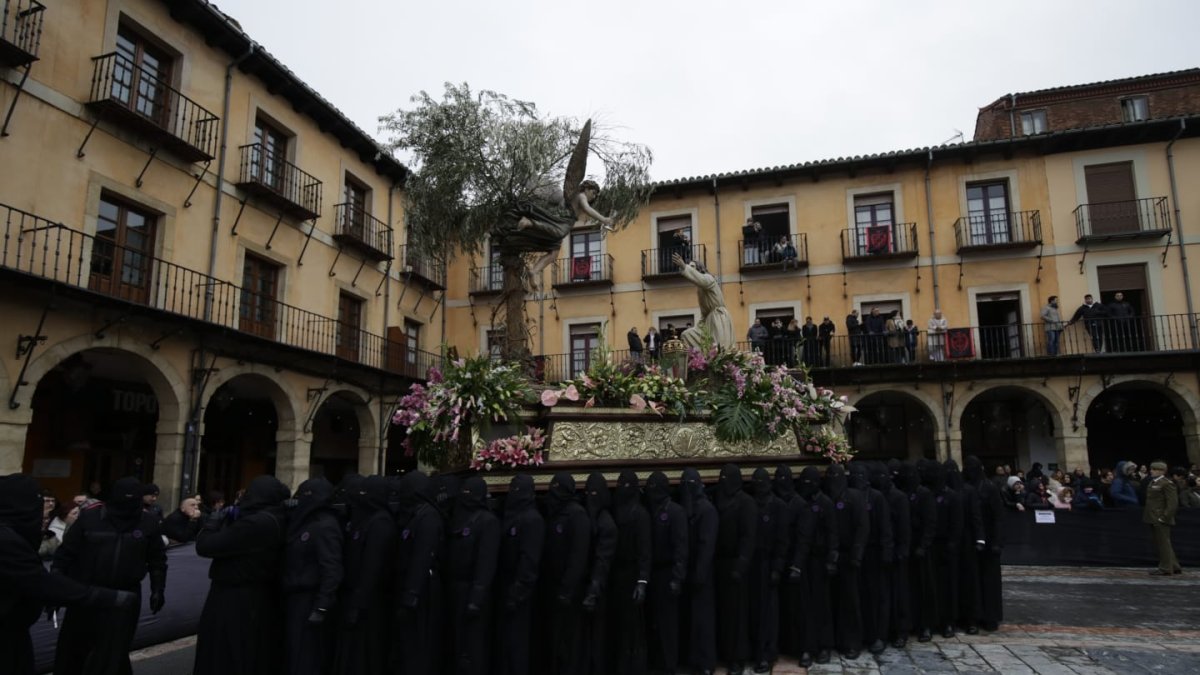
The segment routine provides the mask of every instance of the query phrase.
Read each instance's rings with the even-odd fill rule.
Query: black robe
[[[492,672],[496,675],[529,675],[531,668],[531,648],[534,601],[545,536],[545,524],[542,515],[535,509],[533,480],[529,475],[519,474],[511,480],[504,507],[504,515],[495,580],[495,642]]]
[[[619,476],[613,509],[618,535],[608,582],[607,598],[609,655],[611,656],[610,672],[619,675],[639,675],[646,670],[646,639],[644,613],[644,597],[640,600],[635,597],[639,591],[644,594],[650,578],[651,555],[649,515],[642,504],[636,473],[626,470]]]
[[[487,509],[487,486],[481,477],[474,476],[464,481],[458,495],[446,542],[445,583],[447,620],[445,626],[448,649],[443,671],[457,675],[486,675],[489,671],[489,634],[491,611],[491,596],[500,542],[500,521]]]
[[[754,500],[743,489],[743,480],[739,469],[732,464],[722,468],[717,488],[718,532],[714,563],[717,598],[717,644],[719,657],[730,666],[740,666],[753,657],[749,628],[749,604],[747,580],[756,544],[757,509]]]
[[[834,627],[830,593],[830,569],[836,569],[839,546],[839,536],[833,503],[820,489],[820,470],[810,466],[802,470],[797,488],[800,498],[805,500],[793,527],[794,547],[792,567],[802,571],[800,606],[803,610],[798,643],[803,652],[815,657],[832,649],[834,642]]]
[[[782,503],[778,525],[780,529],[780,544],[782,552],[782,583],[777,587],[779,607],[778,631],[779,651],[783,654],[797,656],[803,651],[799,644],[800,628],[802,624],[802,609],[804,600],[802,592],[803,568],[795,566],[797,538],[796,531],[798,520],[803,517],[800,510],[808,504],[796,494],[791,468],[781,464],[776,471],[773,484],[774,493]]]
[[[142,485],[134,478],[123,478],[112,484],[113,495],[108,502],[83,512],[73,526],[67,530],[62,545],[56,550],[52,571],[66,575],[81,583],[129,591],[140,595],[142,579],[149,573],[152,591],[161,593],[165,587],[167,563],[158,518],[142,509]],[[140,603],[129,609],[106,609],[90,607],[69,608],[63,620],[55,650],[55,675],[127,675],[132,671],[128,655],[134,636],[141,607]]]
[[[681,501],[688,519],[688,551],[689,555],[687,589],[682,598],[681,621],[682,630],[681,661],[701,671],[713,671],[716,666],[716,612],[713,562],[718,534],[718,513],[708,498],[698,471],[690,468],[684,471],[681,478]]]
[[[979,550],[984,547],[986,540],[982,519],[980,497],[974,485],[965,483],[956,463],[952,459],[944,463],[949,487],[958,494],[962,516],[962,528],[958,549],[958,604],[954,615],[955,623],[970,630],[975,629],[980,621],[982,600],[979,576]]]
[[[850,466],[850,486],[865,495],[867,516],[869,523],[869,534],[859,575],[863,644],[878,651],[882,650],[888,632],[889,598],[885,590],[893,558],[894,547],[892,523],[887,500],[881,492],[871,486],[868,465],[853,461]]]
[[[870,522],[867,517],[866,498],[860,491],[847,487],[848,482],[843,468],[835,463],[827,470],[823,486],[823,490],[833,503],[838,532],[838,543],[837,572],[832,584],[831,608],[834,622],[835,647],[844,654],[857,653],[863,645],[862,622],[859,578],[866,547],[870,534]]]
[[[980,594],[980,627],[990,631],[996,630],[1003,619],[1001,564],[1001,555],[1003,543],[1003,516],[1004,507],[999,488],[983,475],[983,466],[978,458],[968,457],[965,461],[964,474],[967,482],[974,486],[980,497],[980,516],[985,542],[983,550],[978,553]]]
[[[773,494],[770,473],[764,468],[758,468],[752,476],[751,487],[756,505],[757,522],[755,530],[755,547],[748,577],[749,605],[749,625],[751,644],[751,656],[755,664],[772,663],[779,657],[779,586],[782,576],[787,545],[784,517],[784,502]]]
[[[279,580],[286,529],[286,516],[281,503],[290,496],[287,487],[272,476],[260,476],[255,478],[237,506],[237,519],[222,522],[223,512],[214,513],[197,536],[196,553],[213,559],[208,572],[212,583],[198,625],[194,675],[272,675],[279,673],[283,660],[282,619]]]
[[[895,485],[891,466],[881,466],[873,470],[871,475],[872,485],[885,496],[892,525],[893,541],[893,560],[884,589],[887,595],[889,611],[886,624],[885,638],[894,646],[902,646],[912,629],[912,622],[909,593],[910,588],[908,565],[911,548],[912,530],[910,518],[910,503],[906,494]]]
[[[682,507],[671,500],[668,478],[662,472],[655,472],[647,479],[646,494],[650,512],[651,571],[648,590],[649,614],[649,631],[648,660],[654,667],[674,673],[679,664],[679,597],[686,581],[688,560],[688,522]]]
[[[933,547],[931,551],[932,563],[937,585],[937,608],[935,628],[947,633],[952,631],[958,614],[959,604],[959,560],[963,526],[963,509],[960,495],[946,485],[946,472],[943,464],[930,460],[924,464],[925,470],[922,479],[933,495],[936,515]]]
[[[415,471],[405,475],[401,482],[399,500],[400,515],[394,585],[396,614],[391,638],[393,643],[392,669],[407,675],[435,675],[440,661],[442,586],[439,570],[442,553],[444,526],[442,517],[435,506],[432,482],[423,472]]]
[[[388,483],[383,476],[366,477],[349,495],[350,522],[346,532],[343,557],[345,574],[339,598],[340,614],[333,672],[339,675],[380,675],[387,672],[391,636],[389,631],[392,614],[391,604],[396,544],[398,533],[396,523],[388,508]]]
[[[343,575],[343,535],[340,523],[330,506],[334,486],[322,477],[302,482],[296,493],[296,506],[288,512],[288,530],[284,553],[282,583],[285,607],[285,672],[289,675],[322,675],[329,672],[333,660],[335,621],[329,612],[334,606]]]
[[[0,661],[5,672],[14,675],[33,675],[35,671],[34,655],[29,629],[42,615],[45,607],[82,607],[111,608],[117,605],[117,593],[113,590],[87,586],[65,576],[48,572],[37,554],[41,539],[42,496],[36,481],[25,475],[14,474],[0,477]]]
[[[582,649],[581,604],[588,587],[588,562],[591,539],[591,522],[586,511],[576,500],[575,482],[570,473],[561,472],[553,476],[546,499],[546,531],[539,582],[537,617],[540,621],[535,658],[535,672],[541,675],[574,675],[586,673],[586,650]]]
[[[615,521],[608,510],[610,495],[604,475],[594,471],[587,479],[585,501],[591,527],[590,560],[581,629],[584,658],[587,668],[583,671],[592,675],[610,675],[607,636],[607,591],[611,569],[617,545],[618,533]]]
[[[937,628],[938,596],[939,588],[934,575],[932,551],[938,516],[933,494],[924,486],[920,484],[920,478],[916,468],[911,462],[904,462],[898,469],[896,480],[908,498],[911,530],[910,542],[911,552],[909,559],[909,607],[911,611],[911,624],[914,631],[921,633]]]

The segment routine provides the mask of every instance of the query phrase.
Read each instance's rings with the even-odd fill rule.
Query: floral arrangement
[[[696,396],[682,378],[675,377],[657,365],[647,366],[631,361],[618,364],[613,361],[611,351],[602,343],[593,353],[590,368],[559,390],[548,389],[542,393],[541,402],[545,407],[553,407],[564,399],[571,402],[583,401],[584,407],[627,407],[633,410],[650,412],[662,416],[668,411],[682,419],[695,405]]]
[[[470,464],[470,469],[490,471],[494,468],[517,468],[527,466],[540,466],[544,460],[544,449],[546,438],[542,429],[528,426],[525,433],[494,440],[475,453]]]
[[[832,462],[845,463],[853,457],[853,453],[844,435],[838,433],[827,427],[821,426],[811,430],[806,434],[796,434],[802,451],[824,457]]]

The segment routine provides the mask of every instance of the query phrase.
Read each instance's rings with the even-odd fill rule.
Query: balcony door
[[[1006,292],[1004,293],[981,294],[976,297],[976,305],[979,328],[979,353],[983,359],[1019,358],[1023,355],[1021,327],[1021,305],[1019,292]]]
[[[369,192],[366,187],[347,178],[345,185],[345,197],[346,205],[343,225],[347,233],[365,242],[376,246],[376,242],[370,241],[366,238],[366,224],[368,197]]]
[[[96,236],[92,245],[89,285],[90,290],[144,305],[149,301],[156,223],[156,217],[123,203],[102,196],[100,201]]]
[[[1139,224],[1132,162],[1119,162],[1113,163],[1084,166],[1088,205],[1089,233],[1093,235],[1132,233],[1139,230]]]
[[[855,242],[857,255],[879,255],[895,252],[894,231],[895,219],[893,194],[889,192],[871,195],[855,196]]]
[[[590,368],[595,351],[600,345],[600,326],[596,324],[584,324],[570,327],[571,349],[571,368],[570,377],[574,378],[586,372]]]
[[[142,36],[122,25],[118,31],[110,97],[126,106],[131,110],[165,127],[169,118],[169,85],[173,59],[165,52],[151,45]]]
[[[575,282],[601,279],[603,274],[602,261],[602,245],[599,231],[572,233],[571,238],[570,282]]]
[[[970,239],[970,245],[1004,244],[1011,241],[1011,230],[1007,181],[993,182],[968,185],[966,190]]]
[[[286,196],[290,195],[298,199],[298,195],[291,195],[287,181],[286,163],[288,135],[261,118],[257,118],[255,126],[254,142],[258,147],[251,160],[251,177],[278,193]]]
[[[239,327],[242,331],[271,340],[275,339],[277,310],[278,266],[268,261],[246,253],[244,261],[242,288],[239,313]]]
[[[339,294],[337,334],[336,339],[336,353],[338,357],[352,361],[358,361],[361,338],[362,312],[363,301],[357,297],[344,293]]]

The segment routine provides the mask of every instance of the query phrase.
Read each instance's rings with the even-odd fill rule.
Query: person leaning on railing
[[[1043,322],[1046,338],[1047,356],[1056,356],[1059,352],[1059,342],[1064,325],[1061,319],[1057,296],[1050,296],[1046,304],[1042,309],[1040,315]]]

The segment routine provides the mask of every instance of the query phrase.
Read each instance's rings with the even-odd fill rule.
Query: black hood
[[[779,465],[776,470],[773,483],[773,488],[776,495],[781,499],[786,502],[790,501],[796,494],[793,473],[790,467],[786,465]]]
[[[985,471],[983,463],[977,456],[972,455],[965,457],[964,462],[963,475],[966,482],[976,485],[981,483],[985,477]]]
[[[31,477],[24,474],[11,474],[0,478],[0,524],[10,527],[35,550],[39,547],[41,541],[43,501],[39,484]]]
[[[382,476],[374,475],[362,479],[357,488],[348,495],[352,522],[360,525],[376,513],[380,511],[387,511],[389,487],[387,479]]]
[[[158,496],[161,494],[160,489],[156,484],[151,483],[143,485],[143,495],[151,495]]]
[[[752,493],[756,502],[760,507],[764,507],[769,504],[773,495],[771,475],[769,471],[763,467],[759,467],[752,473],[751,483]]]
[[[117,530],[122,532],[131,530],[140,522],[144,506],[142,498],[145,494],[145,487],[138,479],[131,477],[124,477],[114,482],[110,488],[105,505],[106,518],[112,523]]]
[[[417,469],[404,475],[401,480],[399,497],[401,510],[413,511],[422,504],[427,503],[434,504],[436,499],[434,483],[427,474]]]
[[[910,461],[906,461],[901,463],[896,474],[896,481],[899,488],[909,494],[915,493],[921,485],[921,479],[917,467]]]
[[[290,496],[290,492],[287,486],[273,476],[267,475],[262,475],[254,478],[238,504],[239,510],[244,516],[266,508],[281,506]]]
[[[328,509],[334,492],[334,487],[325,477],[316,477],[302,482],[295,493],[296,506],[288,513],[289,529],[293,531],[302,527],[309,519],[312,514]]]
[[[847,467],[849,480],[849,486],[855,489],[865,491],[870,488],[870,480],[868,468],[863,462],[854,461],[849,463]]]
[[[893,480],[892,473],[887,464],[880,462],[873,462],[868,465],[869,478],[871,486],[875,489],[885,494],[891,491],[893,484]]]
[[[618,523],[629,520],[635,512],[641,497],[640,482],[635,471],[627,469],[620,473],[615,493],[614,508],[614,515]]]
[[[680,480],[680,501],[689,518],[693,515],[697,503],[708,499],[703,481],[697,469],[689,467],[682,472]]]
[[[727,464],[722,467],[718,481],[717,488],[718,503],[724,503],[729,501],[744,489],[744,481],[739,467],[733,464]]]
[[[588,514],[594,521],[600,512],[609,508],[611,500],[611,494],[605,478],[599,471],[593,471],[588,477],[585,487],[585,503]]]
[[[546,496],[546,502],[547,510],[551,513],[556,513],[567,504],[573,501],[576,497],[576,484],[571,472],[560,471],[552,477]]]
[[[946,477],[946,483],[952,490],[960,490],[963,486],[963,476],[957,463],[952,459],[943,462],[943,467]]]
[[[346,473],[335,489],[331,501],[331,505],[334,511],[344,518],[349,515],[350,494],[358,489],[363,477],[356,473]]]
[[[807,466],[801,471],[797,487],[797,491],[802,498],[810,499],[819,493],[821,485],[821,477],[820,470],[814,466]]]
[[[822,483],[822,489],[827,496],[836,501],[843,496],[848,488],[848,479],[844,467],[840,464],[834,463],[827,468]]]
[[[671,496],[669,480],[663,472],[656,471],[648,477],[645,490],[648,503],[655,509],[663,509],[671,500]]]
[[[487,509],[487,484],[481,476],[472,476],[463,481],[456,500],[456,510],[468,514],[475,511]]]
[[[518,474],[510,480],[508,492],[504,502],[504,511],[506,519],[535,507],[534,481],[528,474]]]
[[[439,473],[432,478],[433,484],[432,488],[434,503],[443,517],[448,520],[452,517],[459,499],[461,481],[458,475],[446,473]]]
[[[946,485],[947,476],[945,467],[940,463],[934,460],[922,459],[918,464],[918,471],[922,484],[934,492],[941,492],[945,489]]]

